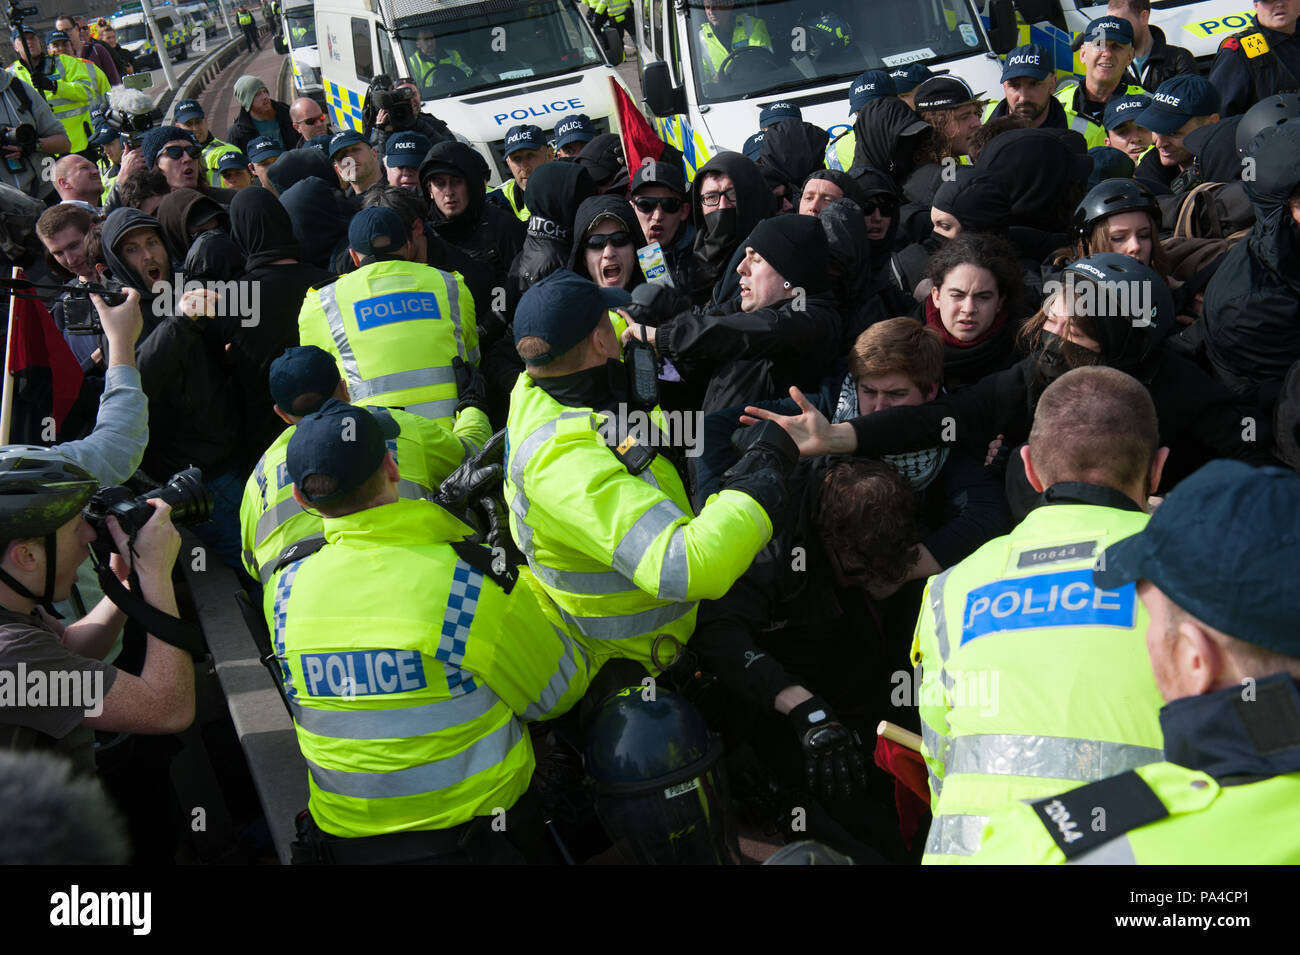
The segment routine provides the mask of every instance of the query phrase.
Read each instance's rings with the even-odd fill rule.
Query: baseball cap
[[[900,95],[909,93],[922,83],[935,75],[931,70],[922,63],[916,62],[890,70],[889,74],[895,85],[896,93]]]
[[[1140,113],[1151,104],[1151,96],[1144,94],[1117,97],[1108,102],[1104,110],[1103,123],[1105,130],[1109,131],[1116,128],[1124,123],[1137,120]]]
[[[1007,54],[1004,63],[1000,82],[1004,83],[1011,79],[1026,77],[1041,81],[1054,72],[1054,58],[1050,50],[1039,44],[1031,43],[1014,48]]]
[[[21,32],[24,34],[30,34],[35,36],[39,36],[36,30],[35,30],[29,26],[24,26]],[[11,42],[18,39],[20,34],[19,29],[15,27],[10,30]]]
[[[107,144],[118,138],[125,138],[126,134],[122,133],[105,124],[96,127],[89,141],[92,145],[102,146]]]
[[[61,30],[51,30],[47,32],[45,40],[47,47],[51,42],[62,41],[67,41],[71,42],[70,38],[66,32]]]
[[[333,394],[341,378],[337,364],[332,356],[317,346],[296,346],[288,348],[272,362],[269,371],[269,389],[273,400],[283,411],[305,415],[317,411]],[[315,406],[296,412],[292,411],[295,401],[302,396],[309,394],[321,395],[321,400]]]
[[[317,411],[303,418],[290,438],[286,452],[286,464],[291,478],[301,491],[303,482],[309,477],[318,475],[333,478],[338,484],[332,493],[316,496],[302,495],[313,504],[325,504],[341,499],[361,487],[380,466],[388,452],[387,442],[398,437],[401,429],[385,409],[377,408],[372,411],[331,398]]]
[[[1296,516],[1300,511],[1300,474],[1277,467],[1256,468],[1239,461],[1220,460],[1211,462],[1180,482],[1165,498],[1142,531],[1107,547],[1093,568],[1094,585],[1107,591],[1143,578],[1151,582],[1182,610],[1229,636],[1284,654],[1300,656],[1300,592],[1287,568],[1300,567],[1300,537]]]
[[[330,140],[328,150],[331,160],[339,151],[356,144],[368,144],[368,140],[360,133],[353,129],[349,129],[335,133]]]
[[[1132,25],[1126,18],[1114,16],[1107,16],[1091,20],[1079,36],[1079,43],[1094,43],[1104,37],[1107,41],[1118,42],[1122,44],[1131,46],[1135,43]]]
[[[969,85],[959,77],[949,75],[933,77],[922,83],[916,90],[913,101],[915,109],[918,113],[925,110],[952,109],[980,99],[984,93],[974,94]]]
[[[801,120],[802,116],[800,108],[794,104],[786,101],[779,101],[765,105],[761,108],[759,116],[759,124],[761,131],[784,119],[792,118]]]
[[[849,88],[849,98],[850,114],[856,114],[871,100],[886,96],[897,95],[898,89],[895,80],[888,72],[881,70],[870,70],[861,74],[852,81]]]
[[[220,156],[217,161],[216,166],[218,172],[222,172],[232,170],[248,170],[249,158],[243,153],[236,151],[228,151]]]
[[[1195,74],[1183,74],[1169,79],[1162,83],[1151,98],[1151,102],[1135,119],[1139,126],[1163,135],[1174,134],[1192,118],[1211,115],[1219,112],[1221,105],[1221,97],[1218,91],[1207,79]]]
[[[625,305],[628,301],[626,293],[619,289],[605,289],[567,269],[559,269],[534,284],[524,293],[517,307],[514,320],[514,340],[516,345],[525,337],[536,336],[550,344],[550,352],[524,361],[529,365],[541,366],[568,352],[590,334],[609,309]]]
[[[629,195],[635,194],[636,190],[644,185],[655,184],[664,186],[684,196],[689,192],[681,165],[657,161],[639,166],[629,183]]]
[[[765,130],[761,130],[747,138],[742,147],[742,154],[752,161],[757,161],[761,153],[762,142],[765,140]]]
[[[557,123],[554,130],[556,148],[560,148],[575,142],[589,142],[595,137],[596,131],[589,117],[584,114],[571,114],[560,119]]]
[[[546,144],[546,138],[542,130],[537,125],[520,125],[509,128],[504,141],[504,155],[508,156],[517,151],[525,149],[542,149]]]
[[[364,257],[380,256],[400,250],[407,243],[407,231],[399,215],[390,208],[377,206],[363,209],[352,218],[348,230],[348,246]]]
[[[418,167],[432,146],[429,140],[421,134],[413,131],[404,131],[390,136],[385,145],[385,163],[389,168],[404,167]]]
[[[257,162],[280,155],[284,151],[276,142],[268,137],[262,136],[250,140],[247,144],[247,155],[250,161]]]
[[[200,103],[195,99],[182,99],[175,106],[173,114],[174,121],[179,124],[194,118],[203,118],[205,113]]]

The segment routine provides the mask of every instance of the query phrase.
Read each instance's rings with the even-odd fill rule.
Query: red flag
[[[895,800],[901,832],[905,845],[910,848],[916,832],[929,807],[929,795],[928,776],[922,754],[878,735],[874,755],[876,765],[895,777]]]
[[[29,405],[25,410],[37,419],[50,415],[59,429],[76,402],[82,388],[83,374],[80,364],[62,336],[45,306],[34,294],[15,293],[13,320],[8,334],[9,368],[15,379],[15,413],[19,402]],[[15,420],[14,435],[20,433]]]
[[[646,160],[660,161],[666,147],[618,81],[611,76],[610,80],[629,176],[642,166]]]

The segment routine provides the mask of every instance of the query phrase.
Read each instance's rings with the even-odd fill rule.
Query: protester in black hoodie
[[[225,209],[214,200],[193,189],[178,189],[166,196],[158,208],[157,217],[173,263],[179,263],[179,271],[186,281],[230,281],[242,272],[242,257],[229,238],[229,217]]]
[[[599,195],[584,200],[578,208],[573,225],[575,240],[567,268],[603,287],[616,287],[629,291],[646,281],[638,263],[637,250],[646,243],[638,220],[627,200],[615,195]]]
[[[268,381],[270,364],[289,347],[298,345],[298,316],[307,290],[330,281],[332,273],[300,260],[300,251],[287,210],[268,189],[245,189],[237,196],[230,206],[231,236],[242,255],[241,291],[246,288],[256,311],[252,316],[227,315],[217,318],[217,326],[223,340],[231,345],[230,352],[234,362],[232,377],[242,409],[246,436],[242,449],[248,457],[256,458],[283,429],[283,422],[273,413]]]
[[[346,270],[344,263],[347,259],[347,223],[350,217],[344,213],[338,190],[329,183],[316,177],[310,177],[300,181],[279,196],[280,202],[290,217],[294,235],[300,246],[303,261],[337,274]]]
[[[328,183],[337,181],[336,174],[326,155],[321,150],[302,148],[281,154],[265,173],[276,195],[282,195],[294,185],[307,178],[314,177]]]
[[[122,207],[110,213],[104,223],[100,236],[101,246],[105,264],[112,279],[138,290],[141,296],[141,310],[144,323],[139,342],[143,343],[158,324],[161,310],[156,312],[153,304],[158,292],[154,292],[158,283],[172,283],[172,264],[159,223],[156,219],[133,207]]]
[[[732,255],[759,222],[773,214],[774,199],[757,166],[739,153],[722,152],[698,169],[691,190],[692,214],[697,230],[691,274],[691,287],[687,291],[694,304],[709,302],[716,284],[727,275]],[[710,206],[704,204],[705,197],[716,203]]]
[[[568,263],[573,245],[573,224],[578,206],[586,199],[597,194],[596,184],[581,165],[571,162],[550,162],[539,166],[528,180],[527,200],[530,217],[522,249],[510,266],[507,295],[510,314],[524,292],[535,282]]]
[[[872,272],[867,228],[860,207],[850,198],[840,198],[827,203],[816,214],[826,236],[828,248],[827,266],[833,295],[842,320],[843,330],[838,352],[843,355],[866,327],[893,316],[893,312]]]
[[[492,288],[505,287],[509,267],[522,247],[525,228],[518,218],[495,204],[486,202],[484,181],[478,170],[481,160],[471,147],[459,142],[445,142],[434,145],[419,168],[422,191],[429,199],[429,218],[437,234],[444,240],[465,252],[485,267]]]
[[[888,96],[871,100],[859,112],[854,122],[855,154],[851,175],[863,166],[881,171],[889,178],[897,195],[902,195],[902,185],[918,167],[918,152],[932,140],[934,135],[932,127],[915,112],[898,98]]]
[[[775,198],[778,212],[798,211],[802,188],[809,174],[824,167],[824,156],[829,136],[824,129],[795,118],[786,118],[767,128],[759,154],[758,165]]]

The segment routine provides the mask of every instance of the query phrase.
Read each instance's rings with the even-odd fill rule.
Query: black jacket
[[[1133,177],[1157,195],[1173,195],[1172,184],[1182,170],[1176,166],[1171,167],[1163,164],[1158,150],[1153,148],[1147,151],[1138,162]]]
[[[237,117],[227,130],[224,140],[236,146],[241,152],[245,152],[248,142],[259,135],[257,128],[251,115],[247,110],[241,107]],[[276,121],[278,122],[283,147],[286,151],[294,149],[302,142],[302,138],[293,126],[288,105],[282,102],[273,100]]]
[[[842,321],[842,335],[838,354],[846,354],[858,336],[869,326],[894,314],[881,294],[887,278],[871,268],[871,244],[860,208],[851,199],[841,198],[828,203],[818,215],[827,238],[832,276],[832,290]]]
[[[1152,47],[1141,76],[1135,71],[1136,63],[1131,63],[1125,73],[1122,83],[1142,86],[1148,93],[1154,93],[1164,81],[1180,74],[1198,74],[1195,56],[1187,49],[1168,43],[1162,30],[1156,26],[1150,26],[1149,30],[1152,38]]]
[[[694,262],[691,269],[691,287],[686,290],[697,305],[709,301],[718,282],[723,279],[734,252],[761,220],[773,214],[775,207],[774,197],[756,165],[739,153],[722,151],[697,171],[691,190],[692,219],[697,229],[694,250]],[[725,173],[732,181],[737,194],[735,208],[706,211],[699,200],[699,188],[706,174],[712,172]]]
[[[897,97],[882,97],[869,102],[859,112],[854,122],[855,152],[851,173],[862,167],[878,170],[890,177],[896,191],[901,193],[902,185],[917,167],[915,156],[917,146],[927,133],[922,133],[904,136],[902,132],[921,121],[919,116]]]
[[[341,257],[346,257],[348,216],[344,214],[338,191],[330,183],[315,177],[307,177],[280,194],[280,202],[290,217],[294,237],[299,245],[303,261],[335,273],[342,271],[338,266]]]
[[[1077,152],[1071,147],[1071,138],[1079,135],[1069,131],[1036,128],[1012,130],[996,137],[981,153],[976,164],[978,170],[985,171],[1002,185],[1011,203],[1011,223],[1052,232],[1070,232],[1075,207],[1085,193],[1092,163],[1085,152]]]
[[[1202,321],[1206,350],[1217,374],[1239,393],[1250,394],[1260,387],[1275,392],[1291,364],[1300,358],[1300,236],[1290,214],[1288,199],[1300,179],[1296,158],[1300,151],[1300,127],[1287,123],[1268,136],[1255,151],[1255,179],[1244,184],[1258,218],[1250,234],[1227,253],[1205,291]],[[1260,406],[1271,407],[1272,399],[1265,393]]]
[[[524,292],[536,282],[557,269],[567,267],[574,240],[573,225],[578,207],[586,199],[596,194],[596,185],[584,168],[579,164],[567,162],[551,162],[538,167],[529,179],[528,194],[529,221],[522,248],[510,267],[507,288],[510,313]]]
[[[1226,117],[1245,113],[1256,102],[1275,93],[1300,92],[1300,38],[1259,26],[1257,17],[1251,15],[1251,28],[1237,32],[1222,41],[1210,71],[1209,81],[1221,94],[1221,116]],[[1248,34],[1261,36],[1268,49],[1265,54],[1247,58],[1241,39]]]

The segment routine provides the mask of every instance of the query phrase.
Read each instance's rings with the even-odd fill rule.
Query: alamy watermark
[[[1072,268],[1096,275],[1095,280],[1076,277],[1073,271],[1067,272],[1063,281],[1048,280],[1043,285],[1044,301],[1049,301],[1058,295],[1065,295],[1073,316],[1104,318],[1126,318],[1135,328],[1144,328],[1151,325],[1157,316],[1150,282],[1143,280],[1111,280],[1104,278],[1104,273],[1085,262],[1075,262]]]
[[[104,670],[62,670],[28,669],[25,662],[17,662],[15,669],[0,669],[0,711],[12,708],[64,708],[81,709],[85,717],[97,717],[103,713],[104,692]]]
[[[241,327],[256,327],[260,322],[260,282],[255,280],[206,281],[186,280],[183,273],[176,272],[171,282],[161,280],[154,283],[153,290],[156,296],[152,302],[153,314],[157,317],[179,316],[232,317],[239,318]]]
[[[686,457],[697,457],[703,452],[703,413],[690,411],[661,411],[659,417],[620,402],[613,414],[607,414],[597,430],[607,445],[622,451],[637,445],[652,449],[681,447]]]

